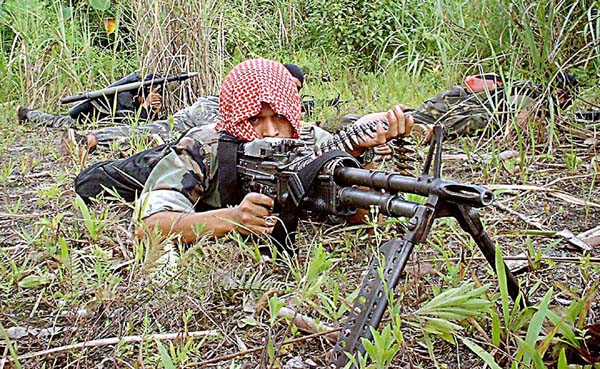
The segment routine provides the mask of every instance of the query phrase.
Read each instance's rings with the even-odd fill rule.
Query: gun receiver
[[[61,104],[65,104],[102,97],[114,95],[114,94],[125,91],[133,91],[144,87],[153,86],[159,86],[168,83],[178,81],[183,81],[198,75],[198,72],[188,72],[186,73],[182,73],[178,75],[156,78],[144,81],[127,83],[89,92],[79,94],[62,98],[61,100]]]

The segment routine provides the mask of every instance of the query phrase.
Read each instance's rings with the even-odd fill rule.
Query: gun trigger
[[[305,192],[303,185],[298,176],[297,173],[291,173],[288,178],[288,198],[291,198],[295,206],[298,207],[301,201],[304,196]]]

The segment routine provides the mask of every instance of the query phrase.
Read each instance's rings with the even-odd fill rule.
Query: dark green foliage
[[[0,30],[2,51],[0,77],[11,84],[10,88],[2,89],[0,96],[3,100],[28,98],[27,104],[44,105],[47,98],[55,105],[59,96],[65,95],[65,87],[71,88],[70,92],[85,90],[87,86],[103,85],[118,78],[126,71],[133,68],[124,39],[117,33],[108,36],[103,28],[102,19],[108,14],[94,9],[89,1],[65,3],[36,0],[10,0],[2,4],[0,15]],[[125,2],[112,4],[110,14],[118,16],[123,12]]]
[[[226,51],[236,59],[244,59],[250,56],[262,56],[284,54],[294,49],[301,34],[301,21],[298,17],[296,1],[235,0],[226,2],[217,8],[217,12],[222,18]]]
[[[372,67],[377,63],[377,53],[386,48],[386,42],[400,24],[393,21],[395,14],[402,14],[401,2],[389,0],[358,1],[348,0],[338,1],[316,0],[308,3],[304,10],[304,18],[306,33],[303,45],[320,48],[325,52],[344,56],[346,60],[354,64]]]

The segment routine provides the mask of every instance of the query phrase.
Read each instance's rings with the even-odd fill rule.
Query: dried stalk
[[[258,347],[256,348],[232,354],[222,356],[207,360],[199,363],[197,362],[186,364],[186,367],[204,367],[209,364],[212,364],[221,362],[244,356],[261,351],[266,347]],[[286,345],[300,342],[321,336],[327,335],[338,332],[343,328],[337,328],[332,330],[322,332],[285,341],[282,344],[282,346]]]
[[[18,356],[17,359],[20,360],[28,359],[76,349],[112,345],[120,343],[131,343],[152,340],[172,340],[182,338],[193,338],[209,336],[217,336],[218,332],[214,330],[209,330],[205,331],[198,331],[183,333],[175,333],[157,334],[145,336],[136,335],[136,336],[113,337],[88,341],[75,344],[57,347],[46,350],[39,351]],[[8,358],[5,362],[9,362],[15,360],[12,358]],[[0,362],[3,366],[5,363],[4,359]]]

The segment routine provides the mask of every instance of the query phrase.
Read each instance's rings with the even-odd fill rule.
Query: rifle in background
[[[133,72],[103,89],[83,93],[62,98],[60,103],[65,104],[74,102],[78,102],[69,109],[68,114],[72,118],[78,120],[87,117],[109,116],[114,118],[121,115],[135,115],[138,108],[134,100],[134,96],[146,93],[153,87],[160,87],[168,83],[183,81],[196,76],[198,72],[188,72],[173,76],[160,77],[150,74],[143,79],[138,72]]]
[[[329,99],[323,99],[315,98],[315,96],[302,94],[301,97],[301,109],[305,116],[306,117],[310,117],[314,114],[314,110],[316,106],[325,107],[332,107],[339,111],[339,106],[347,101],[340,100],[340,94],[338,93],[335,98]]]
[[[137,91],[142,88],[146,88],[152,86],[159,86],[173,82],[180,82],[188,79],[197,76],[198,72],[186,72],[178,75],[148,79],[143,81],[134,82],[130,82],[122,84],[117,84],[118,82],[109,87],[103,89],[82,93],[76,95],[65,97],[61,99],[61,104],[66,104],[80,101],[87,100],[114,95],[120,92],[129,91]]]

